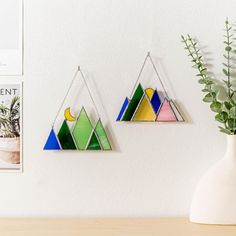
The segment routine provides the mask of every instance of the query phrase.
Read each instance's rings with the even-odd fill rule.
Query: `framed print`
[[[22,142],[21,127],[22,121],[21,123],[22,111],[22,83],[16,83],[12,84],[0,84],[0,171],[22,171]]]
[[[22,75],[23,71],[22,65],[23,57],[22,49],[23,47],[23,0],[0,0],[0,75]]]

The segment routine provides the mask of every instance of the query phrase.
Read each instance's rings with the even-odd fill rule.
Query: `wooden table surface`
[[[0,219],[0,236],[236,236],[236,226],[201,225],[189,223],[187,219],[177,218],[163,218],[161,219]]]

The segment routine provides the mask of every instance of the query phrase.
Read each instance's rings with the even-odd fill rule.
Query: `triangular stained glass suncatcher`
[[[183,122],[184,119],[173,100],[170,99],[162,81],[155,65],[149,53],[148,53],[142,66],[141,70],[137,79],[130,98],[126,97],[126,98],[123,104],[116,120],[119,121],[132,122]],[[145,87],[140,80],[140,76],[146,63],[149,58],[153,69],[158,80],[160,84],[160,88]],[[159,92],[160,93],[165,96],[160,96]]]
[[[112,150],[107,134],[103,125],[96,106],[90,91],[83,74],[79,68],[77,72],[72,81],[60,108],[55,119],[51,130],[43,150],[106,150]],[[63,111],[63,106],[66,99],[71,89],[74,82],[77,77],[78,72],[80,72],[82,78],[96,112],[98,118],[96,124],[93,124],[84,106],[83,105],[78,114],[79,115],[71,115],[71,107],[66,107]],[[59,114],[63,114],[65,118],[61,122],[59,131],[56,133],[54,126]]]

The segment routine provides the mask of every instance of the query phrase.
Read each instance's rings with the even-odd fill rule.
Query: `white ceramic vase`
[[[0,159],[1,159],[6,162],[13,164],[19,164],[20,162],[20,139],[19,137],[17,138],[0,138]]]
[[[195,191],[192,202],[190,213],[190,221],[195,223],[212,224],[236,224],[236,135],[227,135],[227,150],[223,158],[212,167],[207,172],[201,179]]]

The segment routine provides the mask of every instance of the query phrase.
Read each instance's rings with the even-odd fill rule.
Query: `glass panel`
[[[145,92],[149,99],[150,101],[152,99],[154,92],[155,91],[151,88],[147,88],[146,90],[145,88]]]
[[[150,103],[150,102],[146,96],[143,96],[143,98],[136,111],[133,118],[131,119],[134,121],[155,121],[156,117],[156,115]]]
[[[160,97],[159,96],[156,90],[155,91],[152,97],[151,102],[153,108],[155,112],[156,113],[157,113],[160,107],[161,103]]]
[[[181,114],[174,102],[171,100],[170,103],[170,105],[175,114],[176,117],[178,121],[183,122],[184,122],[184,119]]]
[[[81,110],[81,111],[77,120],[77,121],[73,130],[73,134],[75,141],[77,145],[80,150],[85,150],[90,137],[93,130],[93,128],[88,116],[83,106]]]
[[[130,101],[130,102],[122,119],[124,121],[129,121],[131,120],[136,109],[139,103],[142,98],[144,93],[142,88],[141,84],[139,84],[131,100]]]
[[[77,149],[74,142],[73,138],[71,134],[68,126],[66,121],[65,119],[59,131],[58,135],[57,135],[61,145],[62,149],[67,150],[73,150]]]
[[[127,96],[123,104],[119,114],[117,118],[117,121],[120,121],[129,103],[129,98],[128,100]]]
[[[61,148],[56,136],[54,131],[52,128],[51,131],[46,142],[45,147],[44,145],[44,150],[60,150]]]
[[[87,150],[101,150],[101,146],[100,145],[97,137],[94,131],[90,139],[89,143],[87,147]]]
[[[71,115],[70,107],[69,107],[65,109],[64,114],[66,120],[70,121],[74,121],[77,119],[75,117]]]
[[[104,150],[111,150],[111,146],[108,139],[104,128],[100,119],[99,119],[95,128],[96,133],[98,137],[102,147],[103,147]]]
[[[165,99],[161,107],[157,117],[157,121],[164,122],[172,122],[177,121],[176,117],[170,105],[168,100],[166,99]]]

